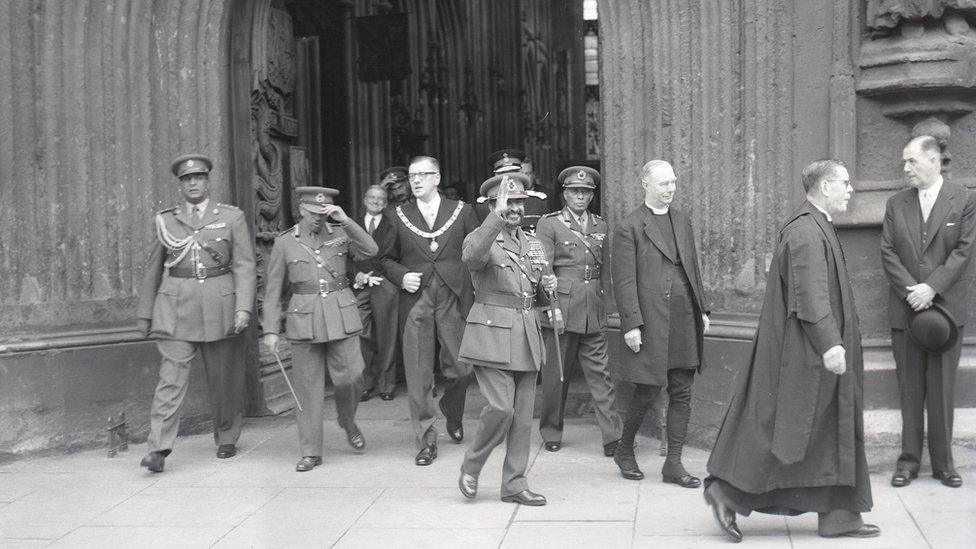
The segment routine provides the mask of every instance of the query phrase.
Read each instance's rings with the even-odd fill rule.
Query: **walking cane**
[[[550,292],[546,291],[550,301],[550,309],[551,321],[556,349],[557,365],[558,365],[560,382],[564,382],[564,370],[561,346],[560,347],[559,334],[556,318],[556,313],[558,310],[556,306],[557,302],[555,291]]]
[[[277,351],[272,351],[282,375],[285,380],[288,387],[295,401],[297,407],[300,412],[303,410],[300,404],[296,393],[291,382],[286,374],[285,369],[282,363],[279,355]]]

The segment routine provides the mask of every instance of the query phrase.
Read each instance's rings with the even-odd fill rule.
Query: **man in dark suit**
[[[766,290],[750,362],[737,376],[737,385],[708,462],[705,496],[721,529],[735,542],[743,539],[734,516],[756,512],[787,515],[818,512],[818,533],[824,537],[876,537],[881,529],[863,522],[861,514],[872,508],[871,488],[864,448],[863,407],[863,365],[860,334],[854,296],[840,242],[832,223],[832,216],[845,211],[853,190],[847,170],[840,161],[826,159],[813,162],[801,172],[807,200],[782,228],[768,274]]]
[[[382,253],[381,263],[386,276],[402,290],[399,296],[399,323],[402,335],[402,346],[411,415],[418,449],[415,465],[430,465],[437,456],[436,409],[433,392],[435,343],[440,342],[440,366],[446,382],[439,406],[446,419],[448,435],[457,443],[463,439],[462,421],[466,393],[471,367],[457,360],[466,315],[473,300],[470,274],[461,260],[461,247],[465,236],[477,227],[477,219],[471,207],[464,203],[443,198],[438,191],[441,176],[438,160],[423,155],[413,159],[408,167],[409,181],[415,200],[396,207],[393,231]]]
[[[954,469],[951,445],[954,404],[954,383],[961,352],[963,328],[969,317],[968,290],[973,282],[970,266],[973,242],[976,237],[976,197],[960,185],[943,179],[941,148],[934,137],[921,136],[910,140],[903,150],[904,170],[910,188],[897,193],[887,201],[883,227],[881,248],[884,270],[890,284],[888,316],[892,332],[892,343],[900,392],[902,421],[902,448],[891,483],[895,487],[906,486],[917,476],[922,455],[924,431],[923,418],[926,407],[928,412],[928,441],[933,476],[949,488],[962,486],[962,478]],[[928,309],[934,301],[948,309],[958,326],[960,335],[953,346],[943,353],[928,353],[908,336],[906,328],[913,312]]]
[[[545,497],[529,490],[526,475],[530,450],[531,428],[538,370],[545,361],[545,347],[535,306],[550,304],[543,290],[552,293],[557,285],[544,247],[520,228],[524,212],[526,176],[519,173],[495,175],[483,183],[480,194],[488,200],[492,212],[482,225],[464,239],[463,260],[471,270],[477,300],[468,315],[459,357],[472,364],[481,390],[487,401],[480,417],[480,426],[465,455],[458,486],[466,498],[476,497],[478,477],[492,450],[505,440],[506,452],[503,468],[501,492],[501,501],[537,506],[546,505]],[[557,311],[556,325],[561,320]]]
[[[345,431],[349,445],[358,451],[365,447],[365,438],[355,422],[364,366],[359,340],[362,324],[347,273],[347,258],[350,254],[357,260],[372,257],[379,251],[373,239],[333,201],[338,190],[322,187],[296,187],[301,217],[300,223],[276,237],[268,263],[263,316],[264,344],[269,351],[277,352],[281,315],[280,298],[286,291],[291,294],[286,311],[286,338],[291,342],[295,388],[302,409],[297,412],[297,419],[301,458],[295,467],[297,472],[307,472],[322,463],[324,383],[327,370],[335,389],[335,402],[338,423]]]
[[[154,335],[161,355],[160,377],[152,404],[148,442],[149,451],[140,464],[155,472],[163,472],[165,459],[172,450],[179,428],[179,411],[186,393],[191,361],[198,356],[206,371],[217,458],[229,458],[236,454],[236,443],[242,430],[245,372],[234,356],[234,348],[242,343],[237,335],[248,326],[253,309],[256,283],[253,245],[243,212],[235,206],[210,202],[209,181],[212,161],[204,155],[191,154],[178,157],[172,164],[172,171],[179,181],[184,204],[159,212],[154,219],[158,240],[153,249],[141,289],[137,324],[144,336]]]
[[[644,165],[641,172],[641,184],[645,192],[644,203],[622,220],[614,232],[612,266],[613,287],[620,316],[622,341],[616,379],[637,384],[623,424],[622,435],[614,457],[624,478],[638,480],[644,478],[634,455],[634,437],[661,387],[666,385],[670,400],[667,413],[668,452],[662,469],[663,481],[689,488],[700,487],[700,479],[688,473],[680,460],[691,411],[691,391],[695,372],[703,367],[703,337],[708,325],[697,251],[690,217],[671,207],[676,189],[676,177],[670,164],[662,160],[652,160]]]
[[[544,323],[543,333],[549,357],[542,373],[542,405],[540,413],[540,430],[546,451],[557,451],[561,448],[564,408],[570,379],[567,371],[561,381],[557,353],[562,354],[562,362],[566,365],[579,364],[592,397],[597,420],[601,431],[604,455],[613,456],[621,433],[621,421],[615,406],[614,387],[609,373],[605,291],[610,290],[610,246],[607,223],[599,216],[587,211],[601,176],[596,170],[583,166],[573,166],[562,170],[557,179],[562,186],[566,207],[542,217],[537,226],[536,236],[545,249],[557,278],[560,306],[566,322],[565,333],[556,341],[556,334],[548,323]]]
[[[382,275],[382,268],[378,259],[371,258],[351,262],[354,275],[353,289],[357,291],[356,295],[364,327],[363,334],[361,338],[365,365],[364,376],[364,388],[359,400],[367,402],[377,390],[381,399],[387,401],[394,399],[396,353],[398,349],[397,316],[398,288]],[[382,185],[372,185],[364,195],[365,212],[362,219],[364,227],[381,249],[387,240],[391,236],[394,221],[386,213],[387,193]]]

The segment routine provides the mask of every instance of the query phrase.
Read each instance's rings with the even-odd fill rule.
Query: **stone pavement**
[[[714,523],[701,492],[661,483],[656,439],[640,438],[639,461],[648,478],[640,482],[622,480],[611,459],[602,456],[595,420],[568,420],[563,449],[556,454],[543,451],[536,431],[529,475],[530,487],[549,498],[547,507],[519,507],[498,500],[503,446],[495,451],[482,474],[478,499],[469,502],[460,495],[456,483],[465,445],[455,445],[442,434],[437,461],[430,467],[413,466],[414,450],[403,389],[393,403],[374,399],[362,405],[359,424],[367,439],[367,450],[360,454],[350,449],[335,421],[326,421],[325,464],[309,473],[296,473],[293,468],[298,458],[296,429],[293,415],[247,420],[237,457],[218,461],[210,435],[181,437],[162,474],[151,474],[137,465],[146,445],[136,445],[118,457],[107,458],[104,450],[20,460],[0,466],[0,547],[423,547],[507,548],[524,547],[615,547],[698,548],[731,546]],[[962,469],[966,484],[960,489],[945,488],[924,473],[908,488],[890,488],[887,474],[872,475],[875,508],[865,519],[882,527],[882,536],[869,540],[830,540],[817,537],[815,515],[788,518],[756,514],[738,519],[749,547],[957,548],[976,547],[976,470]],[[703,475],[708,452],[688,449],[685,462],[691,473]],[[465,421],[468,438],[475,433],[476,392]]]

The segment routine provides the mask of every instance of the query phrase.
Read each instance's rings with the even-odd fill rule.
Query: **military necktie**
[[[198,206],[194,206],[192,209],[191,220],[194,225],[198,224],[201,219],[201,214]]]

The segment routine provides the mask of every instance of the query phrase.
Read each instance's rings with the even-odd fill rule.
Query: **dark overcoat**
[[[612,244],[612,285],[620,317],[620,329],[618,339],[620,359],[614,371],[614,379],[661,386],[666,385],[669,360],[669,324],[672,286],[681,282],[674,279],[669,263],[679,258],[669,258],[660,232],[652,218],[653,212],[643,203],[623,219],[615,229]],[[693,300],[695,329],[698,341],[699,371],[704,367],[703,346],[704,327],[701,315],[706,310],[697,252],[690,217],[672,207],[670,211],[676,244],[681,266],[690,284]],[[635,353],[623,343],[623,334],[634,328],[641,328],[642,342],[639,352]]]
[[[948,308],[959,326],[965,326],[971,314],[968,299],[968,291],[973,282],[972,259],[973,242],[976,238],[976,195],[957,184],[946,180],[933,206],[929,219],[930,234],[926,242],[921,241],[922,221],[917,189],[910,188],[897,193],[887,201],[882,233],[881,254],[885,273],[890,283],[888,313],[890,327],[897,329],[906,329],[911,312],[906,300],[909,286],[925,282],[935,290],[942,305]]]
[[[433,229],[429,228],[414,200],[393,208],[393,229],[380,251],[380,260],[385,276],[400,289],[405,273],[418,272],[422,275],[420,290],[412,294],[401,289],[399,297],[399,309],[400,325],[404,323],[407,315],[419,298],[421,292],[430,282],[432,276],[436,273],[458,298],[462,316],[467,314],[472,302],[472,290],[470,274],[461,260],[461,250],[464,237],[478,227],[478,219],[469,204],[441,197],[440,204]],[[436,250],[431,250],[431,239],[420,235],[417,231],[435,233],[450,222],[449,228],[434,239],[437,243]],[[451,217],[459,206],[458,217],[451,222]]]
[[[749,363],[737,375],[736,388],[707,465],[709,472],[745,492],[760,494],[779,489],[842,486],[853,487],[849,502],[835,502],[836,506],[854,511],[868,511],[871,501],[863,437],[863,361],[854,298],[839,240],[827,217],[808,202],[782,228],[768,277],[765,297]],[[836,345],[844,345],[848,369],[840,376],[823,367],[822,353]],[[795,501],[795,508],[804,510],[802,501]]]

